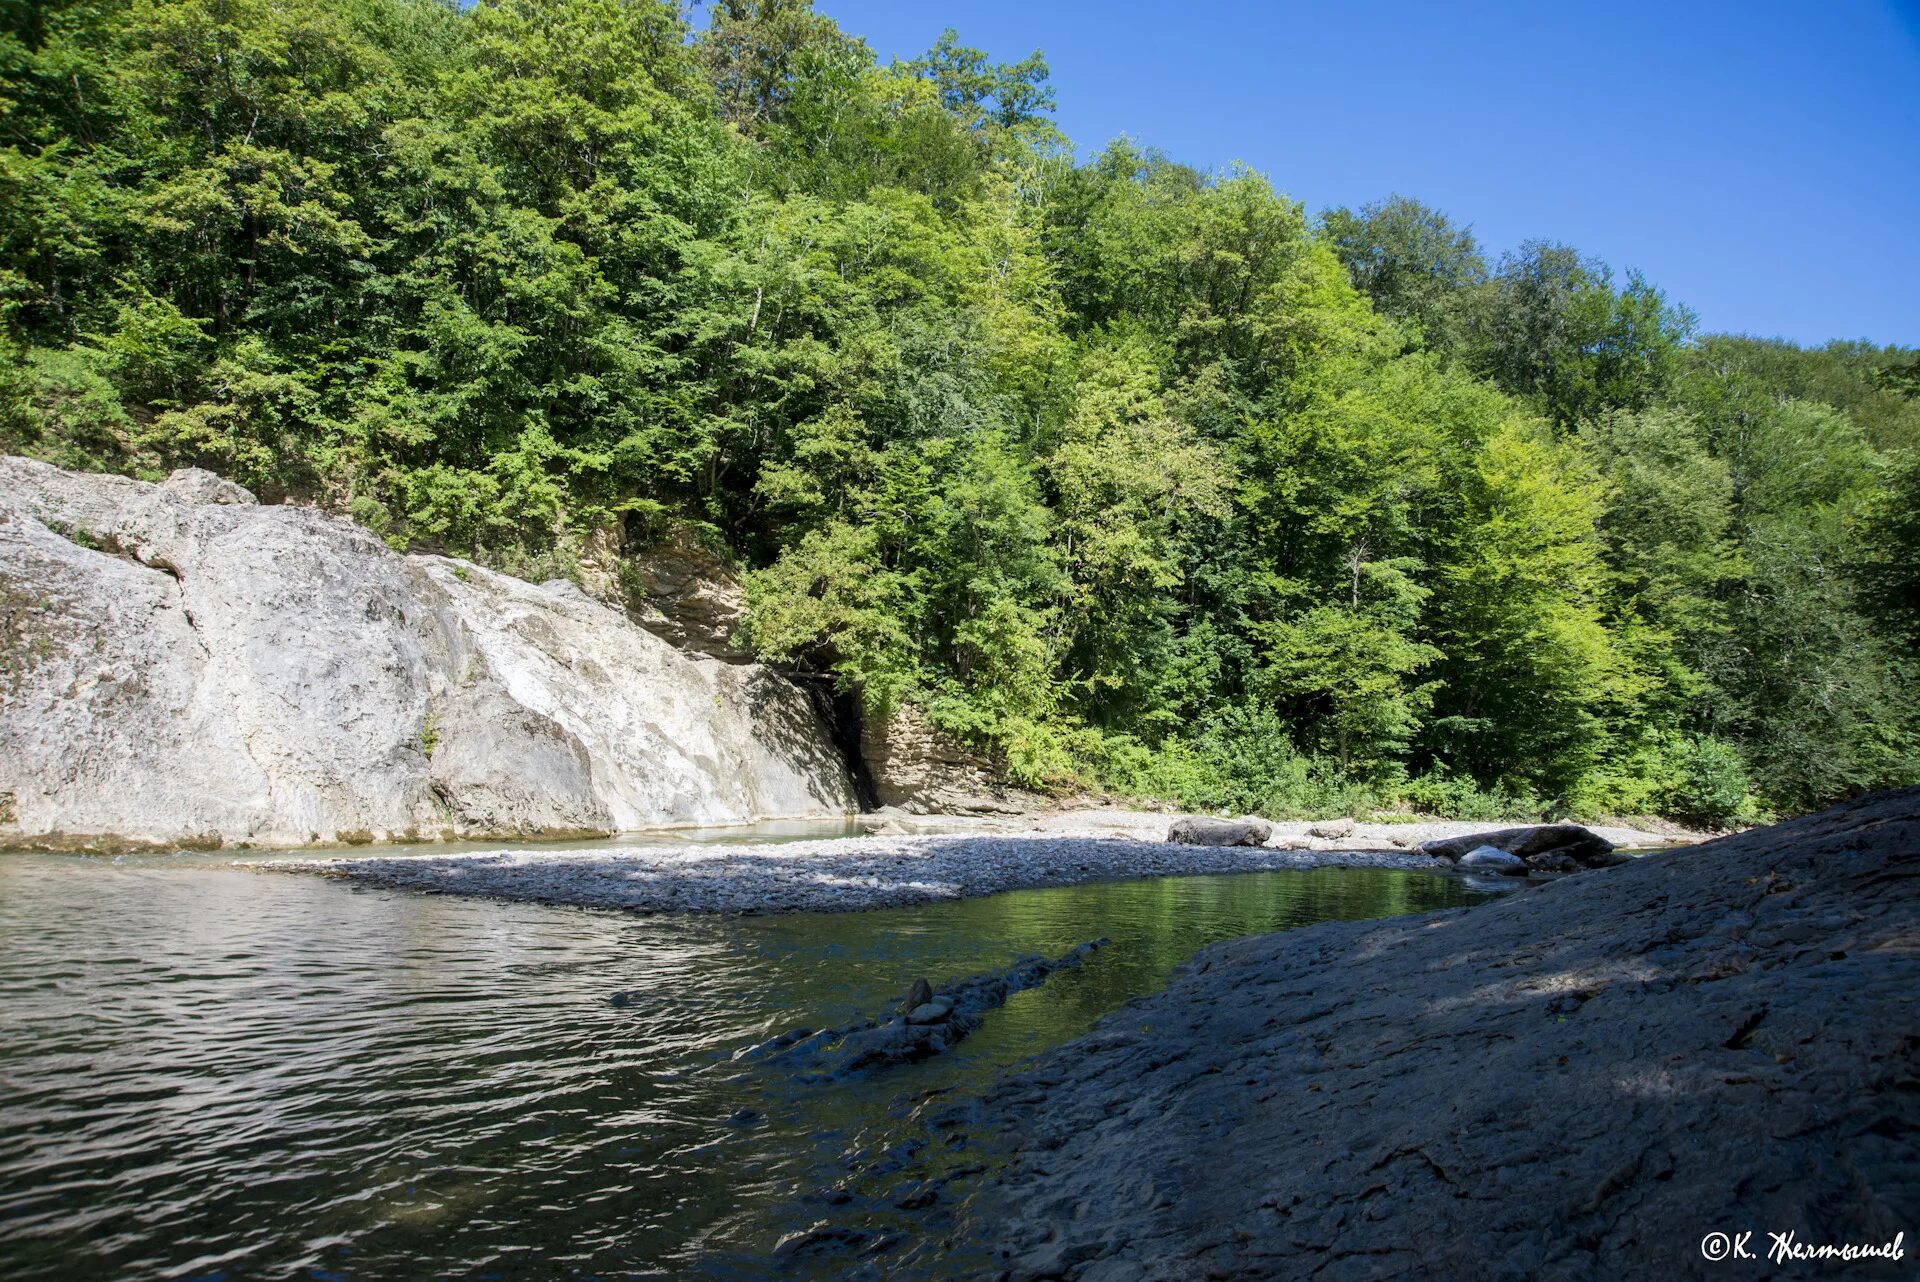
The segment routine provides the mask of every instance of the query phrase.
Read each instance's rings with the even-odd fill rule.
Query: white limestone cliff
[[[95,847],[177,842],[268,845],[464,836],[550,836],[844,813],[857,808],[852,783],[826,728],[801,690],[771,670],[685,654],[564,582],[534,585],[448,558],[398,555],[352,522],[307,507],[258,505],[247,491],[201,471],[180,471],[160,485],[4,457],[0,462],[0,845]]]

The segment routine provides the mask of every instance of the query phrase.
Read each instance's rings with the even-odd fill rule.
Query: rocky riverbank
[[[992,894],[1009,890],[1144,877],[1317,867],[1329,864],[1426,869],[1444,869],[1444,862],[1406,851],[1300,851],[1270,847],[1211,848],[1114,837],[1025,833],[988,835],[869,837],[743,845],[696,845],[556,851],[522,848],[493,852],[264,861],[252,866],[265,870],[316,873],[368,886],[548,904],[644,911],[735,913],[861,910]]]
[[[526,847],[489,851],[262,860],[250,865],[264,870],[318,874],[368,886],[536,903],[640,911],[731,913],[862,910],[1000,893],[1004,891],[1146,877],[1300,869],[1334,865],[1446,871],[1457,865],[1421,852],[1420,844],[1487,831],[1489,825],[1455,821],[1365,825],[1346,820],[1316,824],[1278,824],[1265,846],[1198,846],[1164,840],[1177,816],[1140,811],[1090,810],[1011,816],[868,816],[868,826],[888,835],[761,843],[628,845],[548,850]],[[1659,835],[1617,826],[1593,829],[1614,845],[1643,847],[1663,841]]]
[[[1905,790],[1627,866],[1548,881],[1489,906],[1384,922],[1335,923],[1219,945],[1200,954],[1168,989],[1109,1018],[1092,1035],[1049,1054],[946,1125],[994,1157],[953,1232],[891,1271],[945,1277],[953,1261],[989,1255],[1013,1279],[1406,1278],[1809,1276],[1814,1268],[1764,1262],[1772,1233],[1793,1233],[1800,1244],[1883,1245],[1905,1232],[1905,1260],[1853,1259],[1847,1277],[1911,1277],[1920,1195],[1920,790]],[[1727,1263],[1702,1253],[1711,1233],[1748,1233],[1756,1261]]]

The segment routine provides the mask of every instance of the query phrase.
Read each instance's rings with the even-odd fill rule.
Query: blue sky
[[[1121,132],[1204,169],[1244,160],[1313,211],[1404,192],[1467,222],[1494,255],[1532,236],[1568,242],[1621,268],[1634,267],[1700,314],[1702,329],[1782,336],[1808,344],[1839,337],[1920,345],[1920,0],[1863,0],[1478,3],[1217,1],[1177,5],[1161,0],[816,0],[816,6],[887,58],[923,52],[946,25],[1002,62],[1045,51],[1060,99],[1059,122],[1084,157]]]

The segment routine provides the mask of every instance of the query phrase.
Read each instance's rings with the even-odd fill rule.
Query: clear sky
[[[1702,328],[1818,342],[1837,337],[1920,345],[1920,0],[1664,0],[1437,3],[1432,0],[1207,0],[816,0],[848,32],[865,37],[882,60],[922,53],[946,26],[1002,62],[1045,51],[1059,96],[1058,121],[1083,158],[1120,133],[1204,169],[1244,160],[1313,211],[1403,192],[1470,224],[1492,257],[1530,237],[1565,241],[1620,268],[1634,267],[1700,315]]]

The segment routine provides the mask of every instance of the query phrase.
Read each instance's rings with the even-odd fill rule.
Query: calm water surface
[[[1322,921],[1428,910],[1478,898],[1458,880],[1430,874],[1343,869],[1152,880],[1012,893],[981,900],[866,913],[731,919],[637,916],[377,891],[184,856],[121,860],[0,854],[0,1279],[760,1277],[780,1236],[814,1221],[849,1168],[925,1133],[910,1111],[931,1092],[961,1100],[1018,1060],[1077,1035],[1128,999],[1154,990],[1198,947],[1217,940]],[[795,1025],[821,1026],[881,1010],[918,974],[939,980],[999,968],[1023,953],[1054,955],[1104,934],[1113,946],[1015,999],[951,1054],[861,1081],[804,1086],[772,1071],[729,1063],[731,1052]],[[781,1265],[782,1277],[833,1269],[801,1261]]]

